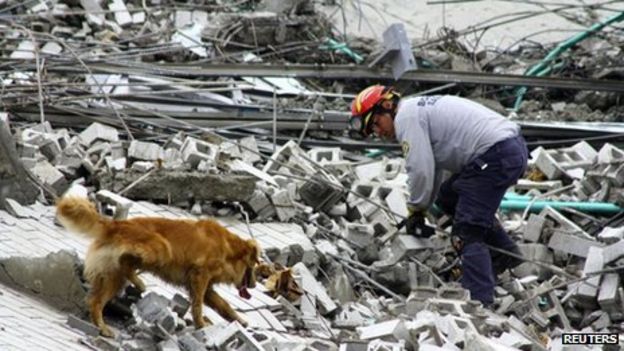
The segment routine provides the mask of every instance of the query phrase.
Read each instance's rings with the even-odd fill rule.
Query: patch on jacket
[[[401,147],[403,155],[406,158],[410,148],[409,143],[407,141],[403,141],[401,144]]]

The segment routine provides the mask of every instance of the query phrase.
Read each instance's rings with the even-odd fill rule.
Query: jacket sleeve
[[[429,135],[428,128],[425,121],[414,118],[411,118],[405,126],[405,130],[401,133],[400,140],[404,155],[406,159],[405,165],[408,178],[408,187],[410,194],[409,205],[419,210],[425,210],[432,204],[434,195],[435,163]]]

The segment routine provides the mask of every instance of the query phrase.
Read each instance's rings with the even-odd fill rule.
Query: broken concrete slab
[[[39,189],[30,179],[27,174],[27,171],[17,157],[17,150],[10,129],[8,115],[5,113],[0,113],[0,209],[5,209],[5,198],[11,198],[24,205],[34,203],[35,200],[39,193]]]
[[[12,257],[0,259],[0,282],[35,296],[63,311],[78,315],[86,314],[86,305],[84,304],[87,294],[81,280],[82,262],[75,253],[62,250],[43,257]]]
[[[187,201],[191,199],[198,200],[221,201],[245,201],[250,198],[255,189],[255,178],[251,176],[223,175],[216,175],[199,172],[188,172],[161,170],[154,171],[154,172],[125,192],[123,196],[135,200],[149,200],[163,202],[170,202]],[[102,174],[98,176],[102,188],[118,193],[146,174],[129,170],[115,174]]]

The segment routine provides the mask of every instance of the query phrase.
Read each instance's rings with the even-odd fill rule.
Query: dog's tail
[[[56,203],[57,217],[63,226],[68,230],[83,234],[93,238],[98,238],[104,235],[105,226],[104,223],[109,220],[100,215],[94,205],[87,198],[73,197],[63,197]]]

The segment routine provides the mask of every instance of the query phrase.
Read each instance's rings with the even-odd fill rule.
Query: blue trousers
[[[463,247],[460,253],[463,272],[461,280],[462,286],[471,292],[471,298],[481,301],[485,305],[492,304],[494,296],[495,273],[492,263],[492,256],[486,244],[509,251],[518,252],[517,247],[509,237],[495,217],[496,212],[507,189],[516,183],[526,170],[528,154],[526,145],[521,135],[497,143],[481,155],[476,158],[442,184],[435,203],[446,213],[454,218],[453,233],[460,236],[463,242]]]

